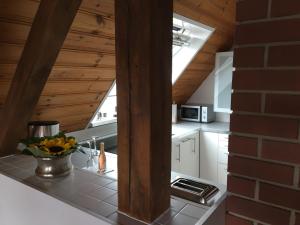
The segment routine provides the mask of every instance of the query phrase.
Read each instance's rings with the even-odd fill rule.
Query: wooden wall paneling
[[[86,34],[82,32],[77,32],[69,32],[62,48],[64,49],[89,51],[96,52],[101,52],[110,54],[114,54],[115,48],[115,41],[113,37],[105,37],[98,35],[94,35]],[[1,31],[0,41],[1,43],[16,44],[24,44],[27,38],[28,34],[30,30],[31,24],[25,24],[13,22],[8,22],[0,21],[0,33]]]
[[[35,110],[33,117],[33,119],[44,120],[48,118],[52,119],[52,120],[56,118],[65,118],[78,114],[87,113],[91,113],[95,112],[96,108],[98,107],[98,103],[92,103],[88,104],[84,103],[86,104],[69,105],[61,107],[57,107],[47,108],[38,106]]]
[[[101,93],[106,92],[107,88],[108,90],[112,84],[113,81],[96,81],[92,82],[88,81],[69,81],[65,82],[55,81],[48,81],[46,86],[45,87],[42,92],[42,95],[46,96],[51,95],[60,95],[64,94],[66,95],[70,94],[89,93]],[[0,82],[0,87],[4,88],[0,91],[0,95],[5,95],[5,93],[7,93],[10,82]]]
[[[172,59],[172,0],[146,0],[142,1],[116,0],[116,41],[118,112],[118,190],[119,210],[131,216],[150,223],[170,207],[171,135],[171,81]]]
[[[87,66],[93,67],[104,66],[111,67],[115,66],[115,55],[111,55],[102,53],[81,51],[75,50],[68,50],[62,49],[59,54],[57,58],[56,65],[65,66],[84,66],[89,67]],[[23,50],[23,46],[14,44],[6,44],[0,43],[0,50],[3,54],[0,55],[0,62],[9,64],[16,63],[19,61],[21,54]]]
[[[39,109],[40,108],[56,107],[60,107],[78,104],[79,105],[87,103],[98,104],[103,99],[105,92],[99,93],[88,93],[68,94],[69,95],[64,94],[48,95],[49,96],[41,95],[38,104]]]
[[[71,31],[77,31],[95,35],[102,35],[111,37],[114,36],[114,18],[109,18],[102,14],[79,10],[72,24]],[[39,3],[38,1],[26,0],[2,0],[0,4],[0,20],[19,21],[23,23],[31,23],[33,19],[35,13],[38,7]]]
[[[64,43],[57,62],[53,68],[48,80],[51,91],[54,82],[60,82],[62,86],[70,81],[90,81],[91,86],[94,81],[104,82],[108,81],[112,82],[115,78],[116,74],[115,67],[115,53],[114,0],[83,0],[77,15],[72,25]],[[216,29],[211,37],[175,84],[173,88],[173,100],[179,103],[185,103],[186,101],[209,74],[213,70],[214,62],[212,55],[219,51],[228,51],[231,47],[234,30],[235,4],[235,0],[174,0],[174,9],[176,13],[212,27]],[[15,67],[18,62],[35,14],[38,8],[40,0],[0,0],[0,46],[1,50],[0,61],[0,86],[4,88],[0,92],[0,107],[6,95],[8,87],[3,87],[3,82],[9,83],[15,71]],[[65,89],[65,97],[69,99],[73,93]],[[90,103],[90,99],[86,96],[87,98],[85,103]],[[66,118],[55,118],[60,121]],[[45,89],[49,90],[47,82]],[[86,126],[82,126],[77,129],[82,129]],[[185,80],[190,80],[193,82],[185,82]],[[102,88],[99,92],[103,92]],[[110,89],[108,88],[105,93]]]
[[[115,68],[111,67],[83,67],[61,66],[54,66],[48,79],[50,81],[106,81],[111,81],[115,79]],[[15,71],[16,68],[16,64],[0,64],[0,82],[7,81],[11,80]]]
[[[46,1],[41,1],[30,32],[30,33],[18,65],[7,97],[0,118],[1,129],[0,134],[0,154],[5,155],[14,152],[18,141],[25,130],[26,126],[32,115],[41,93],[57,57],[60,49],[62,46],[74,18],[82,0],[58,0]]]

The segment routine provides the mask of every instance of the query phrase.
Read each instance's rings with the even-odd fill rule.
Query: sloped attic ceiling
[[[115,78],[114,5],[114,0],[83,0],[82,4],[69,33],[46,85],[32,119],[39,120],[60,120],[62,130],[71,131],[83,129],[90,120]],[[188,99],[213,69],[215,52],[229,49],[232,43],[234,27],[234,0],[174,0],[174,12],[217,29],[213,35],[176,83],[173,89],[173,97],[176,102],[183,103]],[[0,110],[3,105],[17,64],[28,35],[32,21],[39,5],[39,0],[0,0]]]

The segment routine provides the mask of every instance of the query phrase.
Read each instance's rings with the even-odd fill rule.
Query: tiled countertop
[[[117,211],[118,202],[117,197],[117,180],[112,178],[116,176],[116,171],[112,171],[110,174],[100,175],[82,169],[86,164],[87,156],[80,153],[76,153],[72,155],[72,160],[75,167],[72,173],[68,176],[63,178],[49,179],[45,179],[37,177],[34,172],[36,165],[36,161],[32,156],[16,155],[0,158],[0,173],[42,192],[47,194],[68,204],[109,223],[126,225],[137,224],[144,224],[121,215]],[[182,224],[187,225],[202,224],[213,213],[214,207],[209,207],[194,203],[172,196],[171,199],[171,206],[170,210],[160,217],[154,224],[161,225],[165,224],[174,225]],[[215,206],[219,204],[225,196],[226,191],[224,187],[218,187],[222,190],[218,194]],[[107,154],[107,161],[108,167],[116,167],[108,164],[115,164],[116,160],[113,155]],[[173,177],[178,174],[172,173]]]

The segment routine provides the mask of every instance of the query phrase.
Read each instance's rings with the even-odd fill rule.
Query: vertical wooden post
[[[152,221],[170,207],[170,182],[171,160],[171,99],[172,47],[172,22],[173,0],[115,0],[116,18],[116,52],[117,74],[118,114],[118,174],[119,196],[119,210],[131,216],[147,222]]]
[[[14,152],[18,141],[26,127],[27,122],[29,121],[34,111],[36,105],[53,66],[56,60],[58,54],[81,3],[81,0],[42,0],[34,20],[26,43],[15,73],[0,119],[1,128],[0,131],[0,156],[9,154]]]

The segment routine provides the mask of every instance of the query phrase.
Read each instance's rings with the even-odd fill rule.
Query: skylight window
[[[94,127],[95,126],[115,121],[117,117],[117,103],[116,86],[116,82],[114,82],[112,86],[104,100],[97,111],[96,115],[95,113],[92,123]]]
[[[174,14],[173,21],[173,55],[172,70],[173,68],[172,77],[172,83],[174,84],[198,52],[203,46],[215,29],[186,18],[176,14]]]
[[[174,14],[173,21],[173,42],[172,53],[173,57],[172,66],[172,83],[174,84],[198,52],[203,46],[215,29],[186,18],[176,14]],[[104,100],[95,114],[91,122],[93,126],[97,126],[103,124],[116,121],[117,114],[116,109],[117,105],[116,86],[115,81],[108,94]]]

